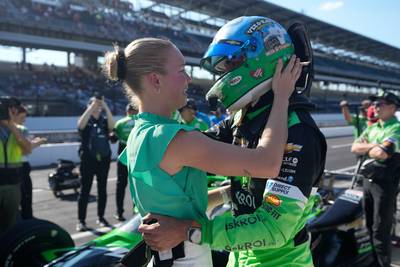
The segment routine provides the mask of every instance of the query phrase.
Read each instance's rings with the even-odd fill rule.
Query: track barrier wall
[[[32,118],[27,118],[26,125],[32,135],[43,135],[54,136],[55,143],[53,144],[51,138],[49,144],[45,144],[35,149],[29,157],[29,161],[33,167],[47,166],[57,162],[57,159],[67,159],[79,163],[78,151],[79,145],[76,124],[79,117],[34,117]],[[351,136],[353,130],[351,126],[347,126],[333,127],[336,126],[345,124],[341,114],[315,114],[313,116],[322,131],[327,138],[343,136]],[[112,159],[117,159],[117,144],[112,144]],[[62,138],[74,141],[63,142]],[[121,116],[115,116],[114,121],[118,120]]]

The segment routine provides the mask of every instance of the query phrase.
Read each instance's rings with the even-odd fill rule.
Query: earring
[[[156,93],[159,94],[160,94],[160,90],[161,92],[160,87],[157,86],[156,89]]]

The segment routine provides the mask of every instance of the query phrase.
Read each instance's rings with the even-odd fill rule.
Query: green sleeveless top
[[[182,219],[196,219],[205,218],[205,213],[208,201],[207,188],[207,180],[206,173],[200,170],[189,167],[183,167],[179,172],[174,175],[170,175],[160,168],[159,165],[169,144],[178,132],[182,130],[187,131],[196,130],[192,127],[181,124],[174,120],[164,117],[149,113],[141,113],[134,116],[135,121],[135,125],[130,134],[127,142],[127,146],[119,157],[120,161],[127,166],[128,170],[130,189],[133,201],[138,209],[139,213],[143,216],[150,212],[174,217]]]

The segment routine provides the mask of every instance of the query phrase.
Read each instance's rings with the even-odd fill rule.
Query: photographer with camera
[[[109,225],[104,216],[107,198],[107,194],[106,190],[108,173],[110,165],[111,155],[111,150],[109,142],[109,134],[112,132],[114,125],[112,114],[103,97],[96,94],[89,100],[87,108],[78,121],[78,128],[81,139],[81,145],[79,151],[81,162],[80,166],[81,180],[81,184],[80,193],[78,199],[78,222],[76,228],[77,231],[87,231],[86,221],[85,223],[87,206],[94,175],[96,175],[97,180],[98,202],[97,213],[98,217],[97,222],[101,227]],[[106,114],[106,119],[102,114],[103,109]]]
[[[23,135],[18,125],[13,122],[18,113],[18,108],[21,104],[19,100],[13,97],[0,97],[0,139],[1,143],[0,148],[0,212],[1,216],[0,225],[0,236],[15,223],[21,198],[20,186],[22,178],[22,156],[31,152],[31,143]]]

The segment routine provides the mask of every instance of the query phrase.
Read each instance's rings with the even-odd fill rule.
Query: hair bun
[[[122,81],[123,80],[125,79],[126,73],[126,61],[125,54],[123,50],[119,50],[117,53],[117,78]]]
[[[103,66],[103,71],[106,77],[111,80],[113,81],[117,81],[118,79],[117,71],[118,72],[117,53],[114,51],[110,51],[105,53],[105,62]]]

